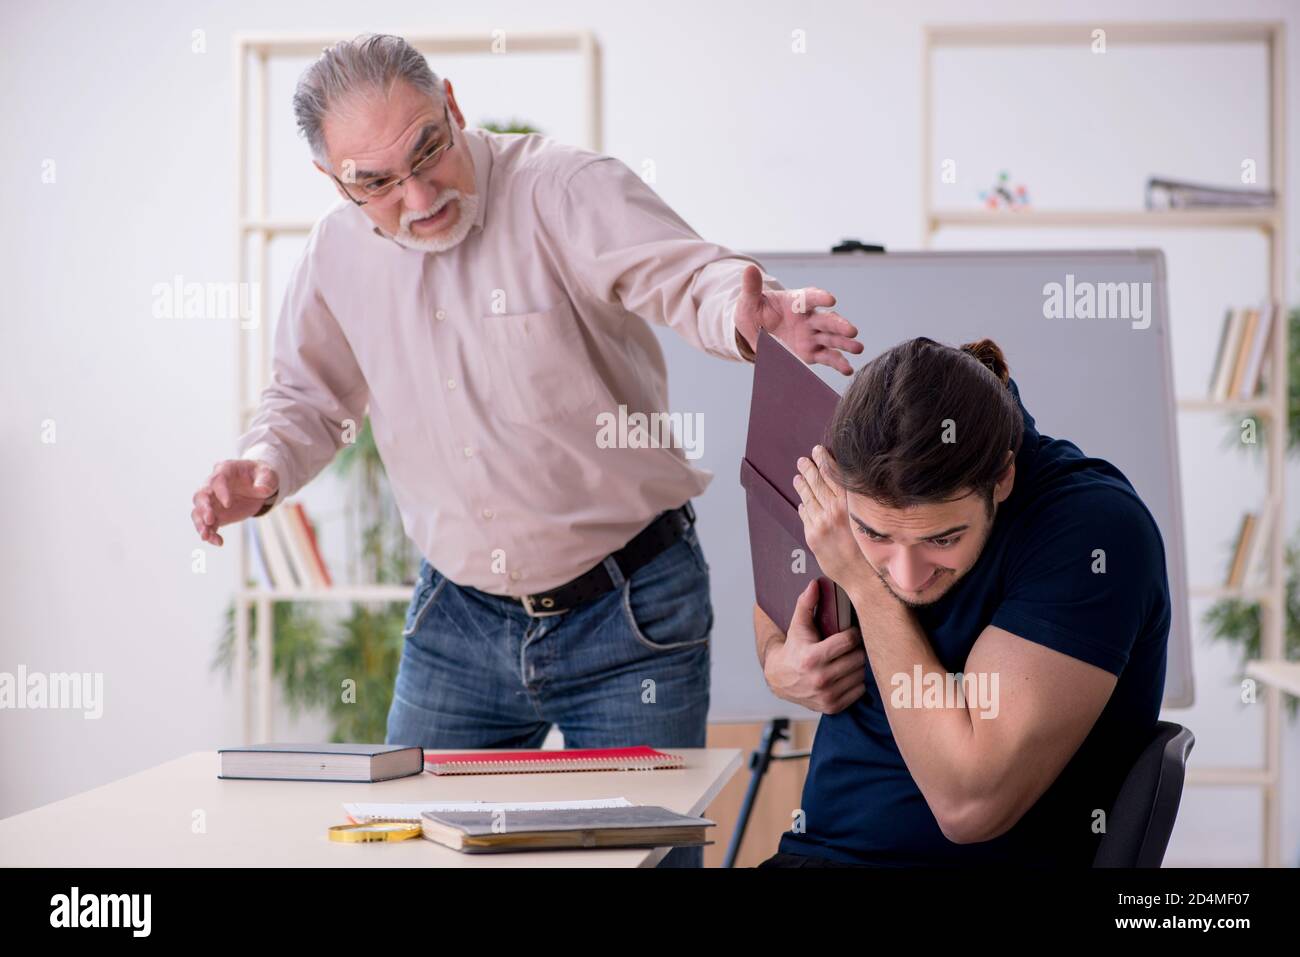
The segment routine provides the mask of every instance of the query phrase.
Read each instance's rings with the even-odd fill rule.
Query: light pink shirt
[[[707,488],[713,473],[692,466],[681,448],[603,448],[597,442],[599,413],[668,411],[665,361],[649,322],[667,324],[695,346],[722,359],[744,361],[733,320],[743,269],[754,260],[702,239],[621,161],[539,137],[465,130],[480,200],[477,220],[463,243],[439,254],[407,249],[378,230],[355,204],[343,201],[316,224],[289,282],[275,335],[271,380],[238,447],[238,456],[264,461],[280,475],[279,502],[294,494],[325,467],[368,414],[406,532],[433,566],[456,583],[511,597],[548,590],[585,572],[628,541],[661,511],[681,505]],[[781,287],[765,274],[766,288]]]

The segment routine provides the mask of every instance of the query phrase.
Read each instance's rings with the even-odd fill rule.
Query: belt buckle
[[[532,595],[525,595],[519,599],[525,610],[530,617],[548,617],[565,613],[563,609],[548,611],[536,611],[533,606],[534,604]],[[541,599],[544,607],[547,603],[554,604],[554,599],[549,597]]]

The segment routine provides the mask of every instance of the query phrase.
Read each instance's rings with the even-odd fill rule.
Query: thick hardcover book
[[[218,750],[219,778],[266,780],[301,780],[367,783],[420,774],[423,768],[423,751],[419,747],[381,744],[331,743],[317,744],[271,743]]]
[[[741,483],[746,492],[750,545],[758,606],[787,632],[800,594],[811,580],[819,580],[819,595],[816,622],[823,638],[850,627],[854,612],[845,592],[822,573],[804,537],[802,521],[797,511],[800,500],[793,484],[799,457],[810,457],[814,444],[826,445],[826,431],[840,395],[770,334],[761,331],[758,344],[745,457],[741,464]]]
[[[705,839],[705,829],[716,823],[708,819],[681,815],[658,806],[631,806],[581,809],[423,812],[422,831],[426,838],[466,853],[591,848],[627,848],[701,845],[711,843]]]

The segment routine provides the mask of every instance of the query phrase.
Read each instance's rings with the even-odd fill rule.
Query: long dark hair
[[[837,479],[844,488],[895,508],[954,499],[975,491],[983,494],[991,512],[993,486],[1005,470],[1007,452],[1017,453],[1023,440],[1024,423],[1015,398],[1008,386],[1009,370],[1001,348],[987,338],[955,348],[921,337],[898,344],[859,370],[851,386],[840,401],[828,429],[827,444],[837,463]]]

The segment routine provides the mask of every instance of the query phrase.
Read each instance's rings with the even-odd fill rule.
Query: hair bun
[[[1009,369],[1002,351],[993,340],[985,338],[976,342],[964,344],[960,347],[961,351],[968,353],[992,371],[1003,385],[1007,385],[1009,378]]]

